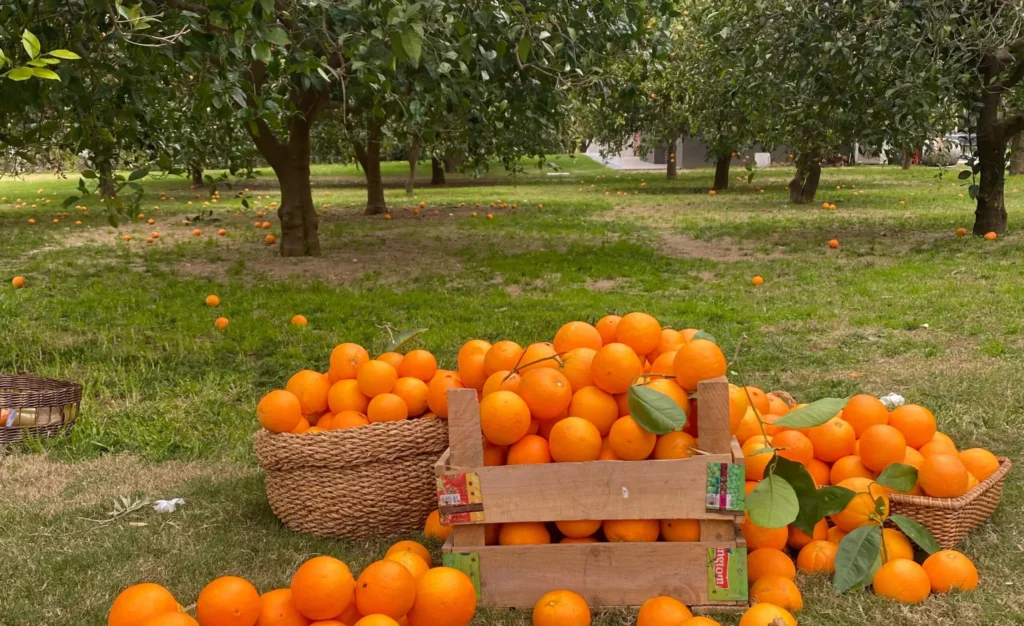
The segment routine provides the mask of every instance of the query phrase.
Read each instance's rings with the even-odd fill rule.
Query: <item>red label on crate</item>
[[[447,474],[437,478],[437,491],[440,520],[443,525],[464,524],[484,521],[483,508],[478,476],[474,472],[459,474]]]
[[[730,587],[729,574],[730,551],[723,548],[716,548],[713,562],[714,580],[714,584],[717,589],[726,589]]]

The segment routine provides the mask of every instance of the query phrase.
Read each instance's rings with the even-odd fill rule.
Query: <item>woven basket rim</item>
[[[314,438],[359,439],[363,438],[363,433],[370,432],[366,429],[380,430],[384,428],[399,430],[409,428],[418,423],[439,421],[446,422],[443,418],[428,418],[417,417],[387,422],[377,422],[355,428],[348,428],[333,430],[327,430],[311,433],[274,433],[262,428],[258,429],[253,436],[254,438],[264,436],[277,438],[281,437],[287,440]]]
[[[1000,456],[996,458],[1001,463],[998,470],[977,486],[958,498],[941,498],[893,493],[889,496],[891,501],[896,504],[909,505],[925,508],[956,510],[965,508],[993,487],[1004,480],[1012,468],[1012,462],[1009,458]]]
[[[82,386],[76,382],[44,377],[32,374],[0,374],[0,408],[7,404],[15,404],[14,397],[19,400],[20,409],[29,406],[41,407],[54,406],[49,402],[53,395],[59,393],[68,394],[70,402],[81,402]],[[38,400],[40,404],[32,404]]]

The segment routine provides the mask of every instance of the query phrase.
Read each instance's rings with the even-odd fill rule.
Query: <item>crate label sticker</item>
[[[743,512],[745,507],[745,469],[743,465],[728,463],[708,463],[707,468],[706,510],[710,512]]]
[[[483,506],[479,478],[474,472],[467,473],[443,475],[437,479],[437,487],[438,505],[441,523],[445,525],[475,523],[484,522]]]
[[[443,559],[443,565],[461,571],[468,576],[473,583],[475,589],[477,602],[482,602],[480,580],[480,573],[479,554],[475,552],[468,553],[452,552],[447,552],[442,555]]]
[[[746,548],[708,548],[708,598],[717,601],[748,601],[747,573],[747,553]]]

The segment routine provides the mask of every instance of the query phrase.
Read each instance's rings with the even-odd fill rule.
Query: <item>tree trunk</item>
[[[197,187],[205,185],[204,174],[203,168],[197,164],[189,164],[189,170],[193,185]]]
[[[279,183],[281,192],[281,201],[277,212],[281,227],[280,252],[283,257],[308,256],[319,256],[321,252],[318,237],[318,220],[312,197],[309,160],[309,154],[292,154],[288,153],[283,164],[274,167]]]
[[[669,180],[674,180],[678,178],[676,159],[676,142],[673,141],[666,146],[666,178]]]
[[[464,161],[464,156],[459,152],[453,151],[445,154],[444,161],[444,171],[447,173],[455,173]]]
[[[104,159],[98,162],[97,172],[99,183],[98,188],[103,198],[113,198],[116,192],[116,187],[113,176],[113,166],[111,160]]]
[[[716,163],[714,183],[714,189],[718,191],[727,190],[729,186],[731,159],[732,160],[731,154],[717,157]]]
[[[1001,95],[998,91],[982,89],[982,105],[979,111],[977,133],[980,178],[973,234],[982,236],[989,232],[1004,234],[1007,224],[1007,215],[1004,198],[1005,156],[1007,140],[1004,130],[1004,123],[998,119],[1001,102]]]
[[[375,121],[371,121],[368,126],[367,133],[367,140],[365,148],[359,145],[355,145],[357,158],[362,166],[367,180],[367,202],[365,214],[370,215],[385,214],[387,210],[384,194],[380,163],[381,141],[381,130],[379,124]]]
[[[419,142],[411,139],[406,146],[406,152],[409,165],[409,169],[405,188],[406,194],[410,196],[414,194],[415,178],[417,165],[421,151],[421,147]]]
[[[790,182],[790,201],[795,204],[801,204],[813,202],[815,197],[817,188],[819,184],[821,171],[820,163],[816,159],[808,165],[799,165],[795,176]]]
[[[432,176],[430,185],[446,185],[445,170],[440,159],[436,157],[432,157],[431,160]]]
[[[1010,144],[1011,145],[1009,174],[1016,175],[1024,174],[1024,133],[1018,133],[1012,137]]]
[[[901,163],[901,167],[904,171],[910,169],[914,155],[912,151],[908,150],[903,150],[902,155]]]

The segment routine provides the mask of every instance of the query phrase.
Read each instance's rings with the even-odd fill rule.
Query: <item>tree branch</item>
[[[1024,115],[1018,114],[1004,119],[1000,123],[1003,127],[1004,137],[1011,137],[1024,131]]]

